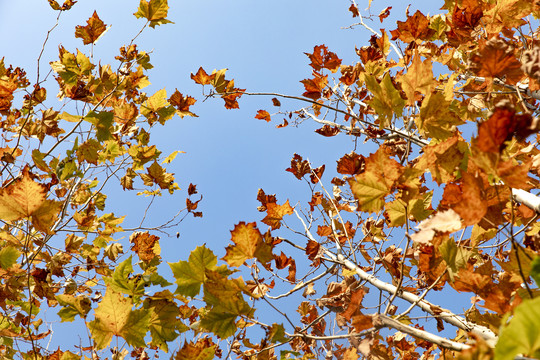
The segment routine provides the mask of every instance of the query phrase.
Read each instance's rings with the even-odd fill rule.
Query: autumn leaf
[[[191,74],[191,79],[195,81],[194,82],[198,84],[205,85],[211,84],[214,79],[216,75],[217,74],[213,73],[210,75],[207,74],[205,70],[201,67],[200,67],[195,75]]]
[[[160,25],[168,23],[174,23],[166,18],[168,13],[169,7],[166,0],[141,0],[138,8],[136,13],[134,13],[135,17],[140,18],[144,18],[148,20],[150,27],[154,28],[156,25]]]
[[[47,200],[47,187],[34,181],[28,166],[23,169],[22,175],[6,187],[0,189],[0,217],[5,221],[13,221],[26,218],[30,218],[33,225],[37,230],[48,234],[52,232],[52,227],[63,205],[59,202]]]
[[[298,155],[299,154],[294,154],[293,158],[291,160],[291,165],[290,167],[286,169],[286,171],[291,172],[296,178],[300,180],[307,174],[311,173],[311,168],[309,163],[307,160],[303,160],[302,156]]]
[[[211,360],[215,358],[216,344],[215,346],[210,338],[205,337],[197,340],[196,342],[189,342],[185,341],[183,346],[174,355],[174,360]]]
[[[429,40],[434,33],[434,29],[429,28],[430,20],[418,10],[417,10],[413,16],[409,16],[405,22],[397,21],[398,26],[396,30],[391,31],[392,36],[392,40],[400,39],[402,41],[407,43],[411,42],[415,40]]]
[[[188,261],[180,261],[177,263],[168,263],[176,280],[177,288],[176,292],[185,296],[193,297],[199,294],[201,285],[205,283],[207,278],[205,274],[207,269],[226,272],[226,266],[217,267],[217,258],[214,253],[203,245],[204,246],[199,246],[191,252]]]
[[[95,42],[103,35],[107,28],[103,21],[99,17],[95,10],[93,14],[87,21],[87,26],[76,26],[75,37],[83,39],[83,44],[87,45]]]
[[[179,308],[173,299],[173,295],[167,290],[159,292],[144,301],[144,310],[150,311],[149,328],[152,339],[151,344],[158,347],[162,350],[166,352],[168,351],[168,342],[174,341],[179,335],[181,333],[188,330],[188,327],[179,320],[180,313]]]
[[[130,237],[130,242],[132,245],[131,250],[137,253],[137,254],[142,261],[148,262],[157,257],[159,258],[160,249],[159,244],[159,236],[151,235],[147,232],[134,232]]]
[[[264,120],[268,122],[272,121],[271,120],[270,114],[267,111],[263,110],[258,110],[256,115],[255,118],[260,120]]]
[[[521,62],[517,59],[513,48],[502,39],[496,38],[485,42],[481,42],[477,53],[473,54],[470,60],[470,70],[478,76],[489,78],[492,80],[495,78],[505,78],[505,81],[510,84],[516,84],[524,75],[521,69]]]
[[[146,346],[144,338],[149,328],[150,313],[141,309],[139,310],[133,310],[133,304],[131,299],[111,290],[107,290],[104,296],[95,311],[95,319],[87,324],[97,349],[103,349],[109,345],[113,336],[117,336],[122,337],[130,346]]]
[[[413,58],[412,63],[405,74],[398,78],[398,80],[401,84],[403,90],[408,98],[407,104],[412,105],[417,101],[416,93],[420,93],[426,95],[430,94],[436,84],[433,78],[432,65],[431,61],[429,58],[421,62],[420,55],[416,54]]]
[[[169,99],[170,104],[176,108],[176,114],[183,118],[184,116],[188,116],[197,117],[193,112],[189,111],[191,105],[195,104],[196,101],[197,100],[190,96],[184,96],[176,89]]]
[[[308,56],[311,61],[310,65],[314,70],[318,72],[324,68],[330,70],[333,74],[338,70],[342,60],[338,58],[336,54],[328,50],[327,46],[323,45],[319,45],[315,46],[312,54],[307,53],[303,53]]]
[[[315,132],[323,136],[327,137],[331,137],[337,135],[340,131],[338,127],[327,125],[322,126],[324,127],[315,130]]]
[[[430,244],[436,232],[447,233],[451,233],[457,231],[463,227],[460,216],[455,211],[450,209],[445,211],[439,212],[432,217],[421,222],[417,226],[419,232],[411,235],[411,238],[414,242],[424,244]]]
[[[341,174],[345,174],[352,175],[360,174],[365,168],[365,158],[361,155],[352,152],[347,154],[340,158],[337,162],[337,172]]]
[[[323,90],[326,86],[328,82],[328,78],[327,75],[321,76],[323,75],[313,72],[314,78],[312,79],[306,79],[299,81],[303,84],[306,91],[303,94],[303,96],[311,99],[316,100],[320,98]]]
[[[239,222],[231,232],[231,239],[234,244],[226,247],[226,255],[222,258],[231,266],[239,267],[244,264],[246,260],[255,258],[263,264],[265,264],[273,259],[271,245],[266,244],[262,236],[255,223],[251,223]],[[267,206],[276,205],[268,203]]]
[[[401,98],[399,91],[394,87],[390,74],[386,72],[380,84],[374,76],[370,75],[366,75],[364,77],[367,89],[373,94],[373,98],[369,102],[370,106],[374,109],[378,116],[379,126],[381,128],[388,127],[393,116],[401,116],[405,104],[405,100]]]
[[[416,117],[414,120],[418,128],[424,136],[434,138],[440,140],[444,140],[453,135],[458,125],[465,123],[457,114],[452,111],[451,106],[451,102],[446,100],[444,96],[440,91],[430,93],[422,102],[422,105],[420,109],[420,116]]]
[[[359,208],[363,211],[372,212],[376,212],[382,209],[385,203],[384,198],[390,193],[390,188],[385,183],[380,181],[375,173],[367,171],[348,180],[352,192],[359,204]]]

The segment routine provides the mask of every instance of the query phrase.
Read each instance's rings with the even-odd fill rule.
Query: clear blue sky
[[[151,52],[151,61],[155,68],[148,74],[153,85],[143,90],[150,94],[165,87],[169,95],[176,89],[199,100],[192,109],[199,117],[170,120],[164,128],[155,128],[151,135],[166,155],[175,150],[184,150],[168,168],[176,174],[179,186],[185,190],[193,182],[205,199],[199,205],[205,216],[201,219],[188,218],[176,229],[171,231],[173,237],[161,239],[164,261],[174,262],[185,258],[198,245],[205,243],[221,257],[230,239],[230,231],[238,221],[260,221],[264,215],[256,211],[257,188],[263,188],[267,194],[277,193],[279,204],[288,199],[292,205],[309,201],[309,192],[305,184],[286,171],[294,152],[308,158],[316,165],[326,164],[325,183],[331,189],[329,181],[335,174],[335,161],[354,148],[353,140],[344,135],[327,139],[313,132],[316,126],[307,122],[298,128],[275,129],[284,116],[275,116],[270,124],[253,118],[257,110],[265,109],[272,113],[278,111],[267,97],[242,97],[239,110],[225,110],[221,99],[209,100],[202,104],[201,88],[188,77],[201,66],[207,70],[228,68],[228,78],[234,78],[236,86],[251,91],[268,91],[300,96],[304,90],[300,80],[310,77],[309,59],[302,53],[312,51],[315,45],[325,44],[342,59],[344,64],[354,64],[358,59],[354,49],[368,44],[371,33],[360,27],[353,30],[340,28],[356,23],[348,9],[350,2],[346,0],[286,0],[264,1],[242,0],[208,0],[204,1],[170,1],[169,20],[176,22],[146,30],[136,42],[140,50]],[[104,64],[113,62],[119,47],[128,43],[145,23],[132,15],[137,9],[139,0],[80,0],[72,9],[61,16],[59,26],[52,32],[41,63],[42,74],[48,70],[48,62],[57,59],[59,43],[71,52],[78,48],[87,54],[91,49],[74,36],[75,25],[84,25],[95,9],[105,23],[112,26],[94,47],[94,57]],[[31,80],[35,80],[36,60],[47,31],[54,25],[57,13],[50,8],[46,0],[9,1],[0,0],[0,57],[5,57],[5,64],[23,67]],[[109,193],[109,210],[118,215],[127,213],[126,228],[138,224],[148,200],[114,187]],[[395,29],[395,19],[404,20],[406,3],[398,1],[374,1],[370,10],[374,17],[373,28]],[[155,226],[185,206],[185,191],[172,196],[165,195],[156,201],[144,225]],[[432,1],[415,1],[409,12],[421,9],[424,14],[436,13],[442,2],[435,7]],[[385,6],[392,6],[391,17],[382,25],[376,17]],[[357,151],[366,155],[374,151],[373,146],[360,141]],[[282,110],[293,110],[304,105],[282,101]],[[364,16],[368,0],[357,2]],[[51,107],[56,105],[53,92],[48,92]],[[180,231],[180,240],[173,235]]]

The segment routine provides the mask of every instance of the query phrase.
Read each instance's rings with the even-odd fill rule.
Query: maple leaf
[[[151,235],[147,232],[134,232],[130,237],[130,243],[132,243],[131,250],[137,253],[137,254],[142,261],[148,262],[157,257],[159,258],[159,254],[160,250],[158,241],[159,237]]]
[[[5,188],[0,189],[0,217],[5,221],[14,221],[29,218],[36,230],[41,231],[48,234],[52,233],[52,228],[62,207],[62,203],[46,199],[47,197],[47,186],[34,181],[28,165],[23,170],[22,175]]]
[[[530,114],[525,114],[517,115],[514,109],[503,103],[497,106],[488,120],[480,124],[478,131],[478,139],[477,143],[479,150],[487,152],[500,152],[503,148],[504,142],[511,139],[513,135],[517,135],[522,138],[524,138],[538,130],[534,128],[533,119]]]
[[[484,20],[486,24],[486,31],[490,34],[499,33],[505,28],[511,29],[512,28],[518,28],[527,22],[523,19],[531,13],[534,2],[526,0],[503,0],[495,2],[491,9],[484,11]]]
[[[365,75],[364,77],[367,89],[373,94],[373,98],[369,101],[369,105],[374,109],[378,116],[379,128],[385,128],[389,125],[393,115],[400,116],[402,115],[403,108],[405,105],[405,100],[401,98],[400,92],[394,87],[390,74],[386,72],[380,84],[374,76],[370,75]]]
[[[516,84],[524,75],[521,69],[521,62],[516,58],[513,47],[508,44],[505,40],[499,38],[495,38],[485,42],[480,42],[479,51],[471,56],[470,61],[470,70],[478,76],[485,77],[490,79],[497,78],[505,79],[508,84]]]
[[[281,106],[281,105],[280,101],[276,98],[272,98],[271,100],[272,100],[273,105],[277,107]]]
[[[261,206],[257,209],[260,211],[266,211],[267,207],[267,204],[272,203],[277,203],[277,200],[275,194],[273,195],[266,195],[264,191],[261,189],[258,190],[257,199],[260,203],[261,201]]]
[[[327,75],[321,76],[323,75],[313,72],[314,78],[312,79],[305,79],[300,81],[304,86],[306,91],[303,94],[303,96],[311,99],[316,100],[320,98],[323,90],[326,86],[328,82],[328,78]]]
[[[164,172],[166,171],[155,161],[151,166],[147,168],[147,174],[142,174],[140,175],[143,180],[144,184],[151,187],[154,183],[158,185],[161,189],[169,189],[170,192],[175,190],[174,175],[172,174]]]
[[[385,203],[384,199],[390,192],[390,188],[383,182],[379,181],[378,177],[374,173],[367,171],[352,178],[348,179],[351,190],[353,194],[358,201],[359,207],[362,211],[375,212],[381,210]]]
[[[198,116],[189,111],[189,107],[195,103],[197,100],[190,96],[184,96],[176,89],[175,91],[168,100],[176,109],[176,114],[182,118],[185,116],[189,116],[196,117]]]
[[[356,5],[355,4],[351,4],[348,10],[352,13],[353,17],[354,19],[354,17],[358,17],[359,15],[359,11]],[[371,4],[371,1],[370,2]]]
[[[271,120],[270,114],[267,111],[263,110],[258,110],[256,115],[255,118],[260,120],[264,120],[268,122],[272,121]]]
[[[336,135],[340,132],[339,128],[335,126],[325,125],[323,127],[315,130],[315,132],[323,136],[327,137],[331,137]]]
[[[365,167],[365,158],[361,155],[351,152],[350,154],[346,154],[337,161],[337,172],[341,174],[345,174],[354,175],[359,174],[364,171]]]
[[[185,341],[183,346],[174,355],[174,360],[211,360],[215,358],[216,354],[216,345],[212,341],[212,339],[205,337],[206,338],[199,339],[195,342],[189,342]]]
[[[455,211],[450,209],[445,211],[439,212],[432,217],[421,222],[417,226],[419,232],[411,235],[411,239],[416,243],[425,244],[430,244],[436,232],[447,233],[451,233],[457,231],[463,227],[460,216]]]
[[[420,116],[416,117],[414,120],[419,130],[424,136],[442,140],[446,139],[453,135],[456,129],[456,126],[465,123],[459,117],[451,108],[451,102],[446,100],[444,96],[441,92],[432,92],[423,99],[421,108],[420,109]]]
[[[482,179],[467,172],[461,172],[461,183],[458,185],[451,183],[447,184],[444,191],[442,203],[447,204],[456,212],[460,215],[465,225],[474,225],[481,221],[488,209],[488,205],[486,201],[486,196]]]
[[[405,22],[397,21],[398,26],[396,30],[391,31],[392,36],[392,40],[400,39],[402,41],[407,43],[411,42],[415,40],[429,40],[435,32],[433,29],[429,28],[430,20],[418,10],[417,10],[413,16],[409,16]]]
[[[231,266],[239,267],[244,264],[246,260],[255,258],[263,264],[266,264],[273,259],[271,246],[266,243],[262,235],[254,222],[251,223],[239,222],[231,232],[231,239],[234,244],[226,247],[226,255],[222,258]],[[272,204],[267,204],[267,206],[274,205]]]
[[[99,17],[95,10],[93,14],[87,21],[87,26],[76,26],[75,37],[83,39],[83,44],[87,45],[95,42],[104,34],[107,29],[105,24]]]
[[[287,278],[291,283],[295,283],[296,269],[296,264],[295,260],[291,257],[287,257],[282,251],[279,256],[275,255],[274,254],[274,259],[276,266],[277,269],[283,269],[287,267],[289,267],[289,273],[287,277]]]
[[[318,72],[324,68],[330,70],[333,74],[337,71],[341,63],[341,61],[336,54],[328,50],[327,46],[323,45],[314,46],[313,54],[303,53],[308,56],[311,61],[310,65],[314,70]]]
[[[432,66],[431,59],[427,59],[422,62],[419,55],[417,53],[413,59],[412,63],[405,74],[397,79],[401,83],[403,91],[404,91],[407,97],[409,105],[413,105],[416,101],[416,97],[415,95],[417,92],[426,95],[430,94],[436,84],[433,78]]]
[[[325,165],[324,164],[319,167],[314,169],[312,169],[310,176],[310,180],[312,184],[317,184],[320,180],[321,179],[325,169]]]
[[[178,306],[173,300],[173,295],[167,290],[159,292],[149,298],[145,299],[143,308],[147,311],[150,311],[149,328],[152,339],[151,345],[157,346],[162,350],[166,352],[168,351],[168,347],[167,343],[175,340],[181,332],[188,330],[188,327],[181,322],[178,318],[180,311]]]
[[[144,339],[149,327],[150,312],[143,310],[132,310],[133,304],[131,299],[111,290],[107,290],[104,296],[95,311],[95,319],[87,324],[97,349],[103,349],[109,345],[113,336],[118,336],[123,338],[130,346],[146,346]]]
[[[217,267],[217,258],[212,251],[203,245],[198,247],[190,253],[188,261],[180,261],[177,263],[168,263],[176,280],[177,288],[176,292],[185,296],[193,297],[199,294],[201,285],[205,283],[207,279],[206,274],[207,269],[223,272],[227,272],[226,267]]]
[[[392,6],[389,6],[382,10],[378,16],[380,20],[381,24],[382,23],[384,19],[388,17],[390,15],[390,11],[392,8]]]
[[[155,28],[156,25],[160,25],[168,23],[174,23],[166,18],[169,9],[167,0],[141,0],[138,8],[136,13],[134,13],[135,17],[140,18],[145,18],[149,21],[150,27]]]
[[[276,203],[266,203],[267,212],[267,216],[261,221],[270,226],[273,230],[281,228],[281,221],[284,216],[293,214],[294,210],[290,205],[288,199],[285,204],[279,205]]]
[[[297,179],[301,180],[306,174],[311,173],[311,168],[308,161],[307,160],[303,160],[302,156],[298,155],[299,154],[294,154],[293,158],[291,160],[291,165],[290,167],[286,169],[286,171],[291,172]]]
[[[194,82],[198,84],[205,85],[211,84],[214,79],[216,75],[217,74],[213,73],[210,75],[207,74],[205,70],[201,67],[200,67],[195,75],[191,74],[191,79],[195,81]]]

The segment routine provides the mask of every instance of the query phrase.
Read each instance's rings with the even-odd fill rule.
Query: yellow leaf
[[[172,162],[176,157],[179,153],[184,153],[186,152],[182,151],[177,150],[173,152],[162,161],[162,165],[163,164],[167,163],[168,164]]]

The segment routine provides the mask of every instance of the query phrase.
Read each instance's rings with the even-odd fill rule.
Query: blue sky
[[[205,243],[221,257],[230,239],[230,230],[240,221],[259,221],[265,216],[257,211],[256,191],[262,187],[267,194],[277,193],[279,204],[289,199],[292,205],[309,201],[311,193],[305,184],[286,171],[294,152],[310,159],[315,167],[326,163],[325,185],[331,189],[330,180],[335,174],[335,161],[355,147],[354,139],[343,135],[331,138],[325,138],[313,132],[316,126],[306,121],[300,127],[274,128],[284,117],[275,115],[270,123],[254,119],[257,109],[265,109],[272,113],[280,110],[272,106],[271,97],[242,97],[239,110],[225,110],[221,99],[202,101],[201,88],[188,77],[201,66],[207,70],[228,68],[227,78],[234,78],[236,86],[250,91],[273,92],[300,96],[304,90],[300,80],[310,77],[311,72],[305,52],[312,52],[315,45],[325,44],[342,59],[344,64],[354,64],[358,59],[354,49],[368,44],[371,33],[361,27],[353,29],[341,29],[356,22],[347,9],[351,3],[346,0],[280,0],[270,1],[236,0],[224,1],[208,0],[202,1],[170,1],[169,19],[175,23],[147,29],[137,40],[138,48],[151,53],[151,62],[155,67],[148,73],[152,85],[143,90],[150,94],[165,87],[169,95],[176,89],[197,98],[198,102],[192,109],[199,117],[170,120],[164,128],[154,128],[151,137],[166,155],[175,150],[185,151],[167,168],[174,173],[181,188],[185,190],[193,182],[205,199],[199,205],[205,216],[201,219],[187,218],[178,228],[171,230],[171,237],[162,236],[163,260],[171,262],[186,259],[192,249]],[[56,60],[60,43],[69,51],[80,50],[87,53],[92,49],[73,37],[75,25],[84,25],[95,9],[105,23],[112,26],[93,48],[94,58],[104,64],[113,62],[120,46],[128,43],[145,23],[132,15],[138,7],[138,0],[80,0],[71,11],[62,14],[59,26],[52,32],[43,56],[41,74],[48,72],[48,62]],[[57,13],[50,8],[46,0],[0,1],[0,57],[5,57],[5,64],[23,67],[31,80],[35,80],[36,60],[47,32],[54,24]],[[110,186],[108,207],[118,215],[128,214],[125,227],[138,225],[149,198],[137,198],[134,192],[124,192],[117,186]],[[394,30],[396,19],[404,20],[406,3],[399,1],[374,1],[370,10],[374,17],[372,28]],[[145,226],[156,226],[185,206],[185,191],[170,196],[166,194],[155,201]],[[425,14],[438,12],[432,1],[415,1],[409,12],[419,9]],[[392,6],[391,17],[381,24],[376,16],[385,6]],[[359,141],[356,152],[366,155],[376,150],[373,146]],[[294,110],[304,105],[283,100],[281,110]],[[50,106],[57,106],[53,91],[48,91]],[[360,10],[366,15],[367,1],[358,2]],[[180,239],[173,236],[180,231]]]

